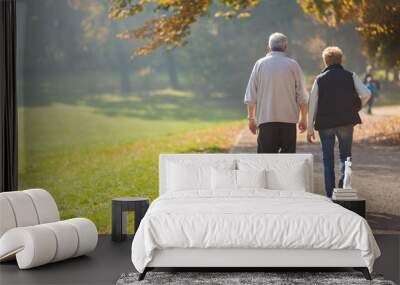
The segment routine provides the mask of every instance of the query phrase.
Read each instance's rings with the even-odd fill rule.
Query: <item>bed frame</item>
[[[359,250],[292,249],[239,249],[235,248],[219,249],[192,249],[170,248],[172,249],[156,250],[152,260],[148,265],[143,273],[140,274],[139,280],[143,280],[147,272],[157,268],[233,268],[239,271],[244,271],[256,268],[284,268],[290,270],[290,268],[331,268],[346,267],[361,271],[367,280],[372,279]]]
[[[244,271],[256,268],[286,268],[290,271],[290,268],[341,268],[346,267],[361,271],[367,280],[371,280],[371,276],[359,250],[340,250],[318,249],[273,249],[225,248],[221,249],[170,248],[171,249],[156,250],[152,260],[145,269],[139,276],[139,280],[143,280],[147,272],[157,268],[230,268],[239,271]],[[161,154],[159,164],[160,194],[166,193],[166,162],[169,160],[181,159],[194,160],[214,160],[247,158],[251,157],[271,160],[282,159],[298,160],[306,162],[308,183],[307,192],[313,192],[313,156],[310,154]]]

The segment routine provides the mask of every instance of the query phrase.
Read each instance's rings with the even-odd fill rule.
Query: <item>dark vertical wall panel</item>
[[[17,132],[17,111],[16,88],[16,0],[0,0],[0,130],[1,134],[0,147],[0,192],[17,190],[18,184],[18,155]]]

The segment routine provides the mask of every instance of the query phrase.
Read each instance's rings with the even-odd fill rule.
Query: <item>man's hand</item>
[[[248,103],[247,108],[248,117],[247,117],[249,121],[249,130],[255,135],[257,131],[257,126],[255,118],[256,110],[256,104],[254,103]]]
[[[301,119],[299,123],[298,127],[300,131],[300,133],[304,133],[306,131],[307,127],[307,119]]]
[[[308,104],[306,103],[302,103],[300,106],[300,121],[298,127],[300,131],[300,133],[304,133],[306,131],[307,127],[307,120]]]
[[[308,143],[313,143],[315,140],[315,134],[314,132],[312,133],[307,133],[307,139]]]
[[[249,118],[249,130],[255,135],[257,131],[257,126],[256,122],[254,118]]]

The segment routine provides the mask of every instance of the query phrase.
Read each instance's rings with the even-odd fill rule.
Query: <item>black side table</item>
[[[361,217],[366,218],[366,201],[367,200],[358,198],[356,199],[348,200],[332,199],[333,202],[338,204],[347,209],[356,213],[361,216]]]
[[[121,241],[125,239],[127,231],[126,226],[127,217],[126,212],[133,211],[135,212],[135,231],[138,229],[139,225],[147,210],[149,206],[149,199],[145,198],[135,197],[123,197],[119,198],[112,198],[112,241]]]

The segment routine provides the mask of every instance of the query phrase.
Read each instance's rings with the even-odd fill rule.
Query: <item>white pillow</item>
[[[187,191],[194,190],[211,189],[211,168],[206,166],[186,165],[169,162],[167,168],[168,166],[168,170],[167,187],[168,191]]]
[[[240,188],[267,188],[267,173],[265,169],[263,170],[238,170],[236,171],[237,179],[237,187]]]
[[[273,190],[303,191],[306,191],[308,183],[308,177],[306,177],[306,169],[307,165],[305,161],[281,160],[268,161],[261,159],[238,159],[238,170],[258,170],[265,169],[266,171],[267,188]]]
[[[242,188],[267,188],[267,183],[266,170],[248,170],[250,171],[242,170],[218,169],[212,168],[211,173],[212,189],[217,191],[226,190],[236,190]]]
[[[166,162],[166,191],[180,191],[205,190],[210,191],[212,190],[211,179],[211,168],[222,169],[236,169],[236,160],[221,159],[217,160],[213,160],[205,159],[199,160],[188,158],[178,159],[170,160]]]
[[[303,162],[301,163],[296,163],[288,167],[280,169],[273,169],[267,170],[267,174],[268,188],[275,190],[302,191],[306,191],[307,185],[307,179],[305,175],[305,163]]]
[[[211,173],[212,189],[215,190],[235,190],[236,188],[236,170],[228,169],[220,169],[212,168]]]

